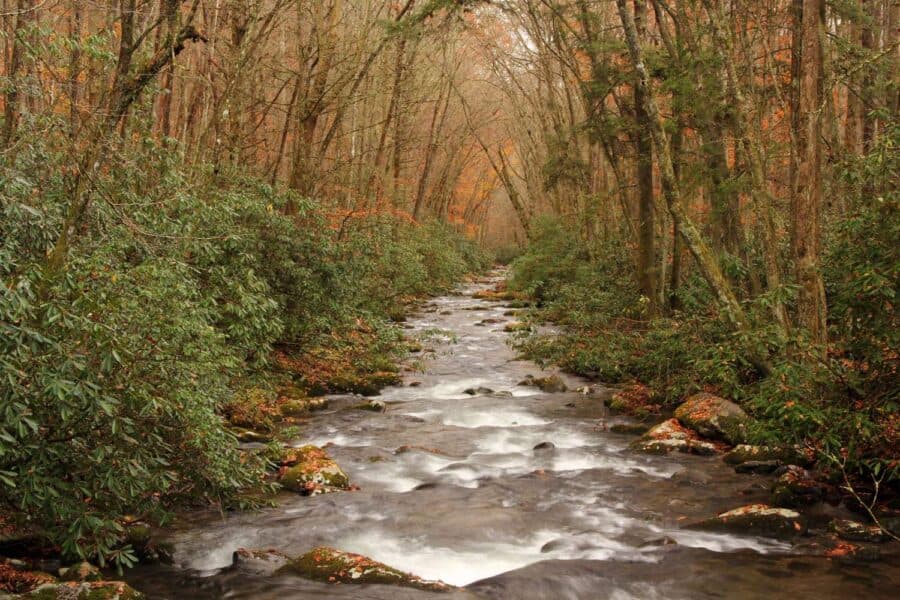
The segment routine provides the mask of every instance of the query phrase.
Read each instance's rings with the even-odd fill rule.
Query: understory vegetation
[[[751,325],[739,331],[721,313],[707,283],[693,269],[689,269],[671,299],[672,310],[665,315],[647,318],[647,298],[641,294],[634,276],[634,258],[624,238],[612,237],[590,241],[571,234],[572,228],[556,218],[542,221],[525,255],[514,261],[510,289],[530,295],[537,303],[532,319],[552,321],[564,327],[561,335],[524,334],[517,343],[528,357],[607,382],[645,386],[641,407],[674,407],[689,394],[703,389],[737,400],[758,418],[752,441],[774,444],[795,444],[816,449],[826,468],[858,476],[871,487],[873,480],[896,485],[900,476],[900,380],[897,369],[900,330],[896,309],[900,279],[900,221],[896,178],[900,169],[896,148],[899,141],[896,127],[869,156],[844,167],[843,179],[853,183],[844,212],[827,215],[822,269],[828,299],[828,346],[813,343],[802,330],[779,327],[771,315],[774,298],[795,310],[796,287],[789,282],[764,294],[753,294],[747,271],[731,270],[729,274],[735,288],[744,290],[744,306]],[[722,269],[728,273],[729,256],[722,256]]]
[[[48,258],[66,219],[66,177],[52,151],[37,146],[0,164],[0,395],[3,414],[0,429],[0,498],[5,524],[25,528],[71,557],[92,557],[130,564],[133,551],[121,543],[124,522],[136,519],[159,520],[176,504],[214,502],[228,507],[241,492],[260,484],[262,463],[238,452],[235,436],[226,428],[221,409],[243,390],[262,381],[289,381],[303,392],[324,392],[331,380],[396,369],[393,357],[403,340],[393,323],[416,298],[448,289],[465,274],[486,267],[486,256],[450,226],[438,223],[420,226],[396,217],[370,214],[335,222],[319,204],[236,173],[186,176],[169,150],[148,142],[137,155],[94,177],[95,200],[73,236],[66,265],[57,273]]]

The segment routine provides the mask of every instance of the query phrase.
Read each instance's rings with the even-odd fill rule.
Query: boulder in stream
[[[464,394],[472,396],[485,395],[489,395],[494,393],[493,389],[485,387],[478,387],[474,388],[469,388],[463,391]]]
[[[529,375],[518,384],[521,386],[529,386],[536,387],[546,393],[562,393],[568,391],[568,387],[566,385],[558,375],[553,375],[545,377],[536,377]]]
[[[701,440],[696,432],[683,426],[677,419],[670,419],[653,427],[640,438],[632,443],[630,447],[634,450],[651,454],[667,454],[674,451],[685,453],[703,455],[712,455],[720,450],[713,442]]]
[[[730,444],[738,444],[744,441],[746,434],[745,430],[750,418],[737,404],[709,393],[699,393],[690,397],[676,409],[675,416],[682,424],[698,432],[701,436],[725,441]]]
[[[790,509],[773,507],[763,504],[755,504],[737,508],[720,514],[715,517],[692,524],[688,528],[693,529],[740,534],[745,534],[790,539],[804,534],[807,529],[806,521],[800,513]]]
[[[307,495],[315,495],[323,493],[349,489],[349,478],[331,458],[321,449],[315,446],[310,445],[288,450],[282,463],[283,467],[279,473],[279,482],[285,489]]]
[[[263,575],[271,575],[286,564],[292,559],[289,556],[275,549],[251,549],[241,548],[233,553],[232,562],[232,569],[254,574]]]
[[[354,554],[326,547],[319,547],[289,562],[278,570],[277,574],[289,574],[327,583],[396,585],[415,588],[426,591],[439,592],[450,591],[453,587],[439,581],[428,581],[412,574],[406,573],[358,554]]]

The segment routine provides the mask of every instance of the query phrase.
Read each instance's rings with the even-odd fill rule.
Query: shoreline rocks
[[[676,409],[675,416],[682,424],[698,432],[701,436],[722,441],[731,444],[740,444],[746,440],[746,428],[750,419],[741,407],[730,401],[708,393],[698,393],[690,397]]]
[[[667,454],[675,451],[683,453],[702,455],[712,455],[719,452],[720,448],[712,442],[701,440],[696,432],[682,425],[678,420],[673,418],[656,425],[635,441],[631,443],[630,449],[651,454]]]
[[[720,514],[715,517],[698,522],[688,526],[689,529],[739,534],[757,535],[782,539],[791,539],[804,535],[807,530],[806,519],[798,512],[790,509],[774,507],[763,504],[754,504],[737,508]]]

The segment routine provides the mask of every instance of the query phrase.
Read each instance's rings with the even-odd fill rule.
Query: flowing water
[[[131,583],[154,599],[420,598],[433,595],[411,589],[380,586],[331,586],[298,578],[255,575],[228,568],[236,548],[276,548],[294,557],[322,544],[359,553],[426,578],[438,579],[462,587],[445,598],[563,599],[690,598],[897,598],[899,580],[895,552],[876,563],[849,563],[800,555],[789,545],[769,539],[712,534],[680,529],[681,524],[766,498],[767,478],[737,474],[716,458],[644,456],[627,451],[629,437],[608,432],[611,419],[596,396],[573,392],[549,394],[517,384],[529,374],[542,374],[534,364],[518,360],[508,346],[503,305],[474,299],[472,293],[491,287],[485,281],[434,301],[409,323],[410,333],[426,338],[422,372],[408,373],[405,386],[383,390],[387,412],[375,414],[350,408],[359,398],[332,397],[329,410],[312,420],[296,443],[323,445],[362,490],[311,497],[284,496],[276,508],[251,513],[194,515],[170,534],[176,550],[175,566],[140,568],[129,575]],[[465,389],[489,387],[494,393],[470,397]],[[565,377],[571,389],[589,384],[574,377]],[[534,449],[546,441],[555,447]]]

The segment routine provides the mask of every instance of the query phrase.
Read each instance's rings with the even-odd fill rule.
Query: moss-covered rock
[[[651,425],[639,423],[616,423],[610,427],[610,431],[614,433],[628,435],[643,435],[647,433],[651,427]]]
[[[835,519],[829,523],[829,530],[844,540],[874,543],[880,543],[885,542],[891,539],[890,535],[880,527],[876,525],[870,525],[851,520],[841,519]]]
[[[555,375],[544,377],[535,377],[529,374],[523,381],[519,382],[519,386],[527,386],[536,387],[546,393],[561,393],[565,392],[569,389],[559,376]]]
[[[374,396],[379,394],[384,387],[402,385],[402,378],[398,373],[390,371],[380,371],[372,373],[344,375],[333,378],[328,384],[328,388],[335,393],[348,393],[357,394],[365,396]]]
[[[98,581],[102,580],[100,569],[86,561],[60,569],[59,576],[62,581],[73,582]]]
[[[306,398],[300,399],[288,398],[279,403],[278,410],[282,417],[292,418],[303,417],[314,411],[326,409],[328,405],[327,399],[322,397]]]
[[[160,542],[154,539],[151,527],[145,523],[139,521],[128,524],[125,529],[122,541],[122,545],[130,545],[140,562],[147,564],[154,564],[161,563],[168,564],[172,562],[173,550],[171,544]]]
[[[403,572],[363,556],[325,547],[319,547],[289,562],[278,570],[278,574],[289,574],[327,583],[396,585],[435,592],[449,591],[453,587],[438,581],[429,581],[408,573]]]
[[[661,406],[657,403],[653,402],[650,388],[641,384],[634,384],[626,386],[622,389],[615,392],[607,402],[608,407],[616,411],[641,418],[659,414],[661,410]]]
[[[146,597],[123,582],[116,582],[99,581],[95,582],[70,582],[45,584],[25,594],[15,597],[24,600],[142,600]]]
[[[283,467],[279,473],[279,482],[285,489],[307,495],[313,495],[341,490],[349,489],[349,478],[331,458],[321,449],[315,446],[309,445],[300,448],[288,450],[283,461]]]
[[[742,444],[736,446],[723,456],[723,461],[730,465],[734,465],[754,461],[774,461],[782,465],[793,464],[806,467],[811,465],[812,461],[804,452],[796,448],[788,447],[757,446]]]
[[[778,508],[763,504],[755,504],[738,508],[720,514],[715,517],[692,524],[687,528],[702,530],[764,536],[784,539],[788,539],[803,535],[807,529],[806,521],[800,513],[786,508]]]
[[[739,444],[746,440],[746,428],[750,418],[737,404],[714,395],[706,393],[699,393],[690,397],[676,409],[675,416],[682,424],[693,429],[705,437],[722,440],[730,444]]]
[[[696,432],[683,426],[677,419],[670,419],[653,427],[637,440],[630,445],[631,449],[641,452],[652,454],[666,454],[674,452],[703,455],[711,455],[717,453],[720,449],[716,444],[700,439]]]
[[[796,465],[789,465],[776,472],[778,478],[773,484],[771,492],[773,504],[780,507],[793,508],[812,504],[822,499],[825,491],[824,486],[808,471]]]

